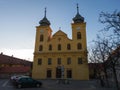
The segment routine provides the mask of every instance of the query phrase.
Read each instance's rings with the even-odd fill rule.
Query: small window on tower
[[[43,35],[40,35],[40,41],[42,42],[44,38]]]
[[[79,32],[77,32],[77,39],[81,39],[81,33]]]
[[[82,49],[82,44],[80,43],[77,44],[77,49],[80,50]]]

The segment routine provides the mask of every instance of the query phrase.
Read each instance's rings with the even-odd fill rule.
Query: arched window
[[[77,32],[77,39],[81,39],[81,33],[79,32]]]
[[[42,51],[43,50],[43,46],[41,44],[39,47],[39,51]]]
[[[42,34],[40,36],[40,41],[43,41],[44,38]]]
[[[71,45],[69,44],[67,44],[67,50],[70,50],[71,49]]]
[[[77,48],[78,50],[82,49],[82,44],[80,43],[77,44]]]
[[[58,44],[58,50],[61,50],[61,44]]]
[[[49,48],[49,50],[52,50],[52,45],[50,43]]]

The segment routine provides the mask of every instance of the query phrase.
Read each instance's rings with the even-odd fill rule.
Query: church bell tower
[[[84,17],[81,16],[79,13],[79,8],[77,3],[77,13],[73,19],[73,23],[71,25],[72,26],[72,39],[73,39],[73,41],[75,44],[79,43],[80,45],[79,46],[82,48],[82,50],[86,50],[87,49],[87,45],[86,45],[86,22],[84,21]],[[76,49],[77,47],[75,47]],[[77,45],[76,46],[77,46]]]
[[[47,19],[46,14],[46,9],[45,7],[44,18],[42,20],[41,19],[39,23],[40,25],[36,27],[36,35],[35,48],[35,52],[38,52],[43,51],[47,48],[43,45],[45,44],[51,39],[52,35],[52,30],[50,26],[50,21]],[[43,48],[43,46],[44,46],[44,47]]]

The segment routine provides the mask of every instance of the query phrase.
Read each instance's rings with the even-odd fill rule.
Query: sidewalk
[[[41,80],[43,83],[43,87],[46,87],[50,89],[48,90],[118,90],[115,88],[109,88],[101,87],[99,82],[96,80],[83,81],[77,80],[71,80],[69,84],[62,83],[58,83],[58,81],[56,80]]]

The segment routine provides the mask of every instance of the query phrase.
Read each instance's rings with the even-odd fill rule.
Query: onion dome
[[[77,13],[75,17],[73,19],[74,23],[79,23],[84,22],[84,17],[82,17],[79,13],[79,8],[77,3]]]
[[[41,26],[49,26],[50,24],[49,20],[46,18],[46,7],[45,10],[45,14],[43,19],[42,20],[41,19],[39,23],[40,25]]]

